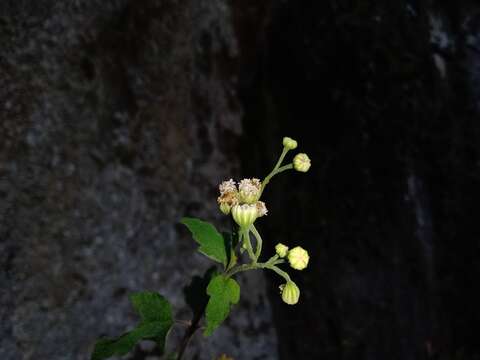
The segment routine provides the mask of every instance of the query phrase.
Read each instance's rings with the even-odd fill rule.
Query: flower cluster
[[[254,178],[250,179],[245,179],[241,180],[237,188],[235,181],[232,179],[222,182],[219,187],[220,195],[217,200],[221,211],[227,215],[231,213],[234,220],[239,225],[241,229],[248,229],[254,222],[258,218],[266,215],[268,211],[264,202],[258,200],[261,194],[261,183],[259,179]]]
[[[252,262],[250,268],[265,268],[273,270],[282,276],[287,282],[280,287],[283,302],[292,305],[297,303],[300,295],[300,291],[297,285],[292,281],[287,273],[276,266],[287,261],[293,269],[302,270],[307,267],[309,260],[308,252],[299,245],[290,250],[286,245],[277,244],[275,248],[276,254],[264,263],[257,263],[261,253],[262,240],[254,225],[257,219],[267,214],[267,208],[264,202],[260,200],[262,193],[272,177],[284,171],[293,169],[299,172],[307,172],[312,164],[309,158],[305,153],[299,153],[295,155],[291,163],[282,166],[282,162],[289,151],[297,148],[298,144],[296,140],[285,136],[282,141],[283,151],[277,163],[271,173],[262,181],[257,178],[246,178],[237,183],[232,179],[222,182],[219,186],[220,195],[217,199],[220,210],[226,215],[230,215],[239,227],[239,233],[242,250],[247,250]],[[250,231],[256,239],[256,251],[253,250],[250,237]]]

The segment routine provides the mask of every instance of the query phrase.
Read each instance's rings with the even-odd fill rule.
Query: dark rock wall
[[[222,224],[216,204],[216,186],[221,180],[240,175],[237,150],[241,133],[241,108],[235,96],[235,76],[231,69],[238,52],[228,4],[224,1],[152,0],[50,1],[5,0],[0,3],[0,354],[2,360],[34,359],[38,360],[87,359],[96,337],[119,335],[136,321],[127,299],[128,292],[147,289],[158,290],[172,301],[181,320],[191,316],[183,301],[182,288],[193,274],[201,274],[209,265],[208,261],[195,253],[195,244],[177,222],[184,215],[198,216]],[[186,358],[211,359],[223,352],[241,359],[276,358],[275,334],[261,276],[253,274],[242,278],[246,295],[231,320],[210,339],[195,338]],[[174,344],[183,329],[175,329],[172,335]],[[135,359],[141,359],[149,354],[138,349]]]
[[[383,2],[363,1],[286,1],[273,3],[266,14],[260,5],[255,13],[266,21],[259,43],[245,41],[241,44],[262,58],[243,64],[245,74],[240,93],[245,107],[245,137],[256,139],[243,158],[244,165],[253,171],[274,165],[274,156],[280,149],[279,137],[287,135],[299,139],[301,150],[310,154],[314,165],[307,175],[290,174],[273,182],[266,195],[271,217],[262,226],[274,243],[303,244],[311,250],[311,267],[294,278],[303,289],[300,307],[284,308],[277,293],[278,280],[273,277],[271,291],[282,359],[479,359],[480,343],[476,327],[480,321],[478,279],[480,272],[478,232],[480,161],[480,141],[478,77],[479,51],[478,20],[479,8],[475,3],[410,1]]]
[[[474,1],[352,1],[154,0],[52,1],[2,0],[0,7],[0,359],[86,359],[97,336],[119,334],[136,321],[126,298],[131,290],[158,289],[176,305],[178,319],[190,316],[182,298],[182,286],[208,266],[177,221],[186,214],[223,222],[215,205],[216,186],[224,177],[261,176],[274,164],[282,136],[293,136],[314,160],[309,174],[289,174],[272,182],[266,193],[269,216],[259,222],[268,249],[278,242],[303,245],[311,251],[311,267],[293,277],[302,288],[301,306],[287,307],[278,299],[278,278],[268,276],[276,331],[260,274],[243,275],[243,299],[230,320],[210,339],[195,338],[187,358],[210,359],[224,352],[238,359],[479,359],[480,349],[476,327],[480,321],[478,199],[479,169],[480,9]],[[151,352],[146,348],[136,350],[134,358],[143,359]],[[174,329],[173,344],[182,330]]]

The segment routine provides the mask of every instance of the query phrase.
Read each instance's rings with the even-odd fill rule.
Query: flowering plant
[[[219,186],[219,196],[217,200],[222,213],[233,218],[238,227],[233,233],[219,233],[213,225],[195,218],[184,218],[180,221],[189,229],[194,239],[199,245],[198,251],[221,265],[222,271],[212,268],[207,271],[203,278],[195,277],[185,291],[186,301],[193,310],[193,320],[187,324],[187,329],[176,353],[170,354],[168,358],[181,360],[190,339],[198,329],[203,328],[205,336],[210,336],[229,315],[231,307],[240,300],[240,286],[233,277],[237,273],[250,270],[263,269],[272,270],[284,279],[285,283],[280,286],[281,299],[287,304],[294,305],[299,301],[300,290],[287,273],[278,266],[287,263],[295,270],[304,270],[309,262],[308,252],[298,245],[292,249],[280,243],[275,246],[275,253],[266,261],[261,261],[263,239],[254,224],[256,220],[265,216],[268,211],[265,203],[260,200],[266,186],[274,176],[282,172],[293,169],[300,172],[307,172],[311,165],[309,157],[303,153],[296,154],[290,164],[282,165],[288,152],[297,147],[297,141],[285,136],[283,140],[283,150],[273,170],[261,182],[258,178],[244,179],[237,183],[232,179],[222,182]],[[140,340],[152,340],[156,342],[159,350],[163,352],[167,335],[174,323],[171,306],[165,298],[156,292],[141,292],[130,295],[130,299],[141,320],[137,327],[119,337],[111,339],[104,338],[97,341],[91,359],[96,360],[106,359],[112,356],[127,354]],[[247,262],[239,263],[240,259],[246,251]],[[205,327],[199,325],[205,314]]]

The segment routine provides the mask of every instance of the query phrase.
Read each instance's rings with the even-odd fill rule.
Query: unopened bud
[[[231,206],[229,204],[225,203],[220,203],[219,207],[223,214],[227,215],[229,214],[231,210]]]
[[[306,154],[302,153],[298,153],[294,158],[293,161],[293,165],[294,169],[300,172],[307,172],[311,166],[311,162],[309,158]]]
[[[275,247],[276,252],[278,256],[282,258],[286,256],[288,251],[288,246],[284,245],[280,243],[278,243]]]
[[[289,281],[285,284],[280,286],[280,290],[282,298],[282,300],[286,303],[290,305],[293,305],[297,303],[299,299],[300,295],[300,291],[297,285],[292,281]]]
[[[297,270],[302,270],[306,268],[308,264],[309,260],[309,257],[308,252],[299,246],[296,247],[289,251],[287,257],[291,267]]]
[[[241,203],[252,204],[256,202],[260,198],[261,192],[261,183],[259,179],[253,178],[251,179],[243,179],[239,184],[239,198]]]
[[[258,216],[257,206],[254,204],[244,204],[242,205],[237,205],[233,206],[231,210],[232,216],[235,221],[240,227],[242,229],[248,229],[254,222]]]
[[[284,137],[283,140],[283,146],[288,149],[291,150],[296,148],[297,146],[297,141],[289,137]]]

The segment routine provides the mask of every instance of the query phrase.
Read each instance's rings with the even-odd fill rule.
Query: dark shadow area
[[[249,174],[274,164],[273,154],[280,150],[280,136],[290,136],[301,141],[299,151],[306,151],[313,160],[312,171],[304,175],[291,174],[273,182],[266,196],[272,212],[263,225],[273,245],[280,241],[290,245],[302,244],[312,250],[312,267],[296,276],[302,290],[301,306],[286,309],[279,299],[276,280],[272,278],[271,288],[282,359],[477,359],[480,355],[480,343],[475,329],[480,319],[478,277],[480,273],[478,216],[480,209],[478,194],[479,177],[478,50],[478,8],[466,3],[454,9],[449,4],[420,2],[377,3],[368,1],[350,2],[287,1],[272,6],[265,32],[256,48],[260,58],[244,65],[245,81],[241,88],[241,97],[246,111],[243,162]]]

